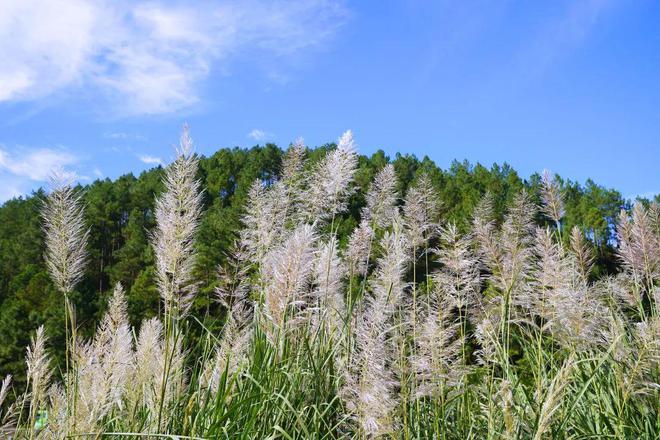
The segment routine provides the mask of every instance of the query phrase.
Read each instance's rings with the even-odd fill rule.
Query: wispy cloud
[[[255,128],[247,134],[247,137],[256,141],[263,141],[272,138],[273,136],[272,134],[264,131],[260,129]]]
[[[464,88],[467,92],[481,100],[495,99],[499,101],[501,95],[511,95],[513,91],[524,89],[529,83],[534,82],[585,46],[605,23],[622,0],[596,0],[560,1],[547,3],[531,2],[522,5],[516,2],[480,0],[473,2],[439,1],[433,3],[434,7],[428,7],[422,2],[411,2],[415,20],[426,20],[430,17],[439,24],[430,30],[432,37],[428,39],[428,51],[426,57],[420,57],[421,66],[416,73],[416,80],[425,83],[437,80],[439,74],[458,72],[468,80],[473,76],[470,70],[477,66],[479,74],[475,76],[474,88]],[[493,41],[499,41],[498,47],[485,55],[483,47],[490,47]],[[503,38],[501,34],[504,28],[507,36]]]
[[[74,154],[63,148],[40,148],[16,147],[8,148],[0,144],[0,201],[26,194],[35,187],[35,182],[43,184],[51,177],[54,170],[58,170],[72,180],[84,180],[84,176],[78,174],[80,159]]]
[[[16,197],[23,195],[25,192],[21,185],[4,178],[0,178],[0,202],[2,202],[10,199]]]
[[[163,163],[162,159],[160,157],[156,157],[148,155],[139,155],[138,157],[140,160],[142,162],[149,165],[162,165]]]
[[[142,141],[147,139],[146,136],[139,134],[135,133],[117,132],[110,132],[103,135],[105,138],[117,140],[133,140]]]
[[[5,149],[0,147],[0,169],[20,177],[25,177],[33,181],[43,182],[47,180],[54,169],[65,169],[77,163],[79,159],[71,153],[63,150],[44,148],[29,150],[23,148],[15,149],[11,154]]]
[[[346,20],[347,12],[341,1],[325,0],[286,1],[282,0],[210,1],[193,6],[166,4],[162,2],[141,3],[103,0],[25,0],[3,4],[0,13],[0,102],[35,100],[69,88],[92,86],[106,96],[115,96],[119,111],[125,114],[156,114],[170,112],[194,105],[200,100],[199,85],[215,69],[228,70],[233,59],[248,53],[253,60],[278,59],[326,42]]]
[[[609,10],[617,4],[617,0],[586,0],[577,2],[569,2],[558,16],[548,19],[525,41],[521,51],[518,55],[516,67],[529,76],[540,74],[579,47],[593,31]]]

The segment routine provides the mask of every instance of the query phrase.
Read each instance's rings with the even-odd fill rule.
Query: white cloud
[[[18,196],[28,194],[35,186],[34,182],[44,183],[57,171],[68,180],[83,180],[84,176],[80,176],[74,168],[78,167],[80,161],[77,156],[62,148],[38,148],[34,149],[23,147],[14,147],[10,149],[0,145],[0,202]]]
[[[256,141],[263,141],[265,140],[273,137],[271,133],[268,133],[262,130],[258,129],[255,128],[247,134],[247,138],[248,137]]]
[[[105,138],[119,140],[137,140],[139,141],[146,140],[146,136],[139,134],[135,133],[117,132],[112,132],[106,133],[104,135]]]
[[[0,11],[0,102],[34,100],[69,88],[93,86],[122,108],[121,113],[153,114],[170,112],[193,105],[200,100],[199,86],[214,68],[226,71],[231,60],[240,56],[247,56],[259,61],[286,56],[327,41],[347,18],[347,13],[341,2],[330,0],[304,0],[292,2],[282,0],[210,1],[192,6],[165,4],[161,2],[137,3],[126,1],[92,0],[25,0],[3,3]]]
[[[66,151],[47,148],[43,148],[32,150],[20,149],[16,149],[11,153],[0,147],[0,169],[16,176],[25,177],[33,181],[42,182],[48,180],[54,169],[64,169],[78,162],[78,158],[74,155]]]
[[[162,159],[161,158],[148,155],[139,155],[138,158],[144,163],[150,165],[162,165],[163,163]]]
[[[588,0],[579,2],[568,2],[557,17],[550,17],[539,26],[535,33],[523,40],[524,44],[514,64],[515,69],[525,73],[528,78],[540,74],[546,70],[578,48],[594,30],[607,14],[611,10],[616,6],[618,0]]]
[[[98,24],[98,12],[94,3],[80,0],[49,0],[45,1],[4,1],[0,10],[0,58],[4,61],[0,65],[0,100],[20,100],[40,97],[51,93],[60,87],[81,80],[81,73],[88,69],[95,46],[93,29]]]
[[[0,202],[3,202],[12,198],[20,196],[24,194],[25,192],[20,186],[15,183],[2,178],[0,178]]]

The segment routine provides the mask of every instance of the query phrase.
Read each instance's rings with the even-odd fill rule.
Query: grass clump
[[[248,438],[323,439],[358,438],[517,439],[657,438],[660,431],[660,286],[660,211],[656,203],[622,212],[617,226],[619,254],[624,270],[616,276],[594,280],[590,273],[593,260],[590,242],[577,227],[569,232],[562,229],[563,207],[561,189],[548,172],[544,174],[539,206],[523,191],[512,202],[503,221],[494,221],[492,197],[486,196],[474,212],[471,230],[466,234],[441,219],[442,208],[427,176],[421,175],[405,195],[398,193],[395,169],[388,164],[374,177],[359,224],[344,244],[338,238],[338,224],[353,194],[357,157],[351,132],[344,133],[335,149],[314,165],[306,164],[306,148],[300,139],[288,151],[279,180],[253,183],[243,217],[244,228],[237,239],[229,263],[220,269],[217,297],[226,312],[221,335],[208,331],[191,346],[189,333],[201,323],[188,312],[197,284],[192,275],[196,257],[195,235],[202,209],[197,160],[186,128],[175,160],[164,172],[165,191],[156,199],[156,227],[151,236],[163,309],[136,329],[129,325],[123,288],[118,283],[92,340],[79,338],[74,309],[67,297],[84,271],[87,235],[79,195],[65,183],[56,184],[44,206],[47,265],[66,305],[67,362],[60,372],[49,362],[46,333],[40,327],[27,351],[28,388],[0,413],[0,434],[13,438]],[[9,376],[0,387],[0,407],[12,390]],[[539,227],[544,217],[552,227]]]

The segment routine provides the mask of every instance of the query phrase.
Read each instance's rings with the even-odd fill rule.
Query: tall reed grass
[[[175,161],[164,171],[165,192],[156,198],[156,227],[151,237],[156,260],[157,283],[163,306],[159,317],[146,320],[136,329],[129,325],[123,287],[117,284],[93,340],[82,340],[76,331],[75,309],[67,298],[84,272],[87,230],[83,223],[81,195],[64,182],[56,183],[43,208],[47,266],[66,303],[67,362],[64,371],[56,371],[49,358],[47,334],[39,327],[27,352],[28,387],[9,407],[1,405],[11,391],[11,376],[3,379],[0,392],[0,435],[6,438],[239,438],[330,439],[341,438],[530,439],[660,438],[660,207],[636,204],[630,213],[622,210],[618,224],[618,251],[623,269],[618,275],[593,280],[591,244],[579,228],[564,231],[561,186],[544,172],[539,207],[525,191],[515,196],[502,223],[494,220],[492,196],[487,195],[474,212],[471,231],[463,235],[455,225],[444,221],[430,177],[420,174],[407,194],[398,194],[395,169],[388,164],[375,176],[357,227],[344,244],[338,236],[338,222],[355,190],[357,155],[351,131],[341,136],[337,147],[316,164],[307,164],[305,144],[300,139],[288,150],[279,180],[253,183],[243,217],[244,228],[236,242],[230,263],[219,269],[218,299],[226,311],[222,334],[207,331],[195,347],[186,335],[198,322],[188,311],[195,294],[195,234],[202,211],[202,196],[191,139],[185,127]]]

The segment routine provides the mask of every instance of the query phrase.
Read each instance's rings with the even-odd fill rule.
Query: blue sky
[[[637,0],[598,0],[535,2],[511,1],[268,1],[148,2],[85,0],[11,0],[0,5],[0,159],[0,201],[40,187],[53,167],[63,167],[84,183],[100,177],[116,177],[128,171],[138,172],[170,159],[183,121],[188,121],[198,151],[207,155],[224,146],[248,146],[269,141],[286,145],[300,135],[312,146],[335,140],[347,128],[353,129],[361,154],[381,150],[431,156],[444,169],[455,159],[491,164],[509,162],[525,177],[545,168],[582,183],[588,177],[629,197],[660,193],[660,2]]]

